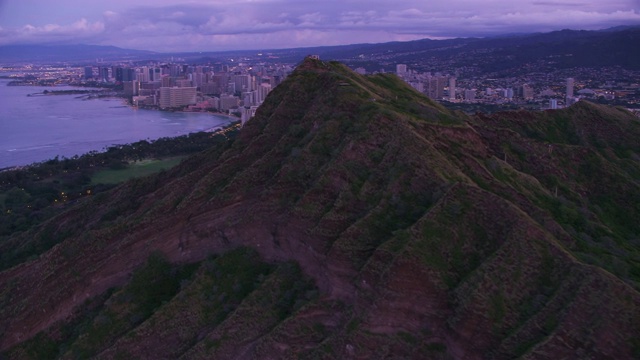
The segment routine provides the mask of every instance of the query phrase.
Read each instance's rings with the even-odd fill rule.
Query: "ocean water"
[[[207,113],[195,113],[165,112],[154,110],[136,109],[126,105],[122,99],[108,98],[85,100],[79,95],[68,95],[26,96],[48,90],[68,90],[74,87],[52,87],[6,86],[9,80],[0,79],[0,169],[7,167],[25,165],[50,159],[56,156],[69,157],[86,153],[93,150],[100,151],[109,146],[134,142],[145,139],[151,140],[163,137],[172,137],[209,129],[229,123],[232,119]]]

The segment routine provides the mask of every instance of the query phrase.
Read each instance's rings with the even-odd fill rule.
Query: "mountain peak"
[[[0,349],[17,359],[46,341],[60,357],[124,354],[131,358],[167,354],[189,358],[288,357],[368,358],[389,355],[411,358],[492,358],[543,357],[551,352],[565,358],[590,357],[630,358],[638,350],[640,269],[634,244],[640,231],[640,190],[637,136],[638,120],[629,113],[606,107],[584,105],[555,112],[511,112],[471,118],[449,111],[420,94],[393,74],[359,75],[342,64],[307,58],[269,96],[233,142],[190,158],[170,172],[124,184],[105,195],[86,199],[42,227],[11,240],[28,247],[35,238],[57,241],[57,245],[36,258],[0,273],[0,317],[3,321]],[[150,293],[141,279],[157,279],[183,273],[159,300],[138,311],[138,296]],[[181,272],[185,263],[197,270]]]

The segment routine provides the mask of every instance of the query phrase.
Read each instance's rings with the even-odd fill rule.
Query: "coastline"
[[[216,135],[220,134],[226,136],[227,132],[235,129],[239,129],[240,125],[240,120],[232,122],[214,127],[209,129],[200,131],[201,132],[206,132],[212,135]],[[63,156],[59,157],[57,156],[54,158],[48,159],[31,163],[24,165],[19,165],[4,167],[0,168],[0,173],[5,172],[26,169],[36,166],[40,166],[42,164],[55,159],[59,161],[63,161],[70,158]],[[97,153],[102,153],[106,152],[111,148],[117,148],[122,146],[132,144],[128,143],[126,144],[114,144],[113,146],[105,148]],[[86,153],[80,154],[75,157],[81,158],[91,153],[86,151]],[[186,135],[180,135],[170,138],[178,138]]]
[[[206,113],[221,117],[226,118],[232,121],[241,121],[240,117],[225,113],[208,111],[209,110],[197,111],[178,109],[163,109],[157,106],[138,106],[134,105],[124,96],[117,94],[112,91],[110,93],[106,90],[45,90],[41,92],[26,95],[29,96],[67,95],[82,95],[77,97],[78,99],[87,100],[103,99],[104,98],[121,99],[123,104],[135,110],[139,109],[175,113],[186,113],[201,114]],[[223,125],[203,130],[205,132],[212,132],[223,129]]]
[[[134,109],[138,109],[158,111],[164,112],[175,113],[185,113],[202,114],[206,113],[221,117],[223,117],[239,121],[242,119],[236,116],[225,113],[208,111],[209,110],[199,111],[194,111],[179,109],[163,109],[156,106],[136,106],[130,103],[126,98],[122,98],[124,103],[125,103],[129,106]]]
[[[162,109],[157,106],[139,106],[133,105],[131,101],[122,94],[122,90],[116,90],[111,86],[89,86],[85,84],[74,84],[66,83],[62,84],[54,83],[41,83],[23,80],[15,80],[11,77],[5,77],[9,80],[14,80],[7,83],[6,86],[14,86],[55,88],[63,86],[76,87],[76,89],[66,90],[50,90],[46,89],[40,92],[32,93],[25,95],[29,97],[36,96],[61,95],[81,95],[82,100],[89,100],[107,98],[122,99],[126,105],[134,109],[156,110],[166,112],[195,113],[209,113],[218,116],[240,121],[241,118],[230,114],[218,112],[205,111],[193,111],[181,109]]]
[[[99,90],[87,90],[83,89],[65,90],[44,90],[41,92],[27,94],[27,96],[37,96],[60,95],[85,95],[83,96],[77,97],[83,100],[89,100],[105,98],[122,99],[124,104],[134,109],[154,110],[163,112],[184,113],[208,113],[216,116],[228,118],[232,120],[240,121],[242,118],[225,113],[208,111],[207,110],[201,111],[195,111],[180,109],[179,110],[173,109],[163,109],[156,106],[137,106],[132,104],[126,97],[116,93],[112,89],[111,91],[101,88],[94,88]]]
[[[198,132],[211,133],[240,121],[239,118],[222,112],[202,111],[184,111],[180,109],[169,111],[156,108],[145,108],[163,112],[139,111],[126,98],[110,92],[93,94],[83,92],[97,89],[79,89],[71,87],[47,88],[47,95],[69,95],[67,96],[46,96],[42,92],[46,88],[0,86],[1,93],[7,102],[5,115],[0,123],[7,130],[0,133],[0,172],[9,171],[35,163],[50,160],[56,156],[67,157],[80,156],[92,151],[102,151],[115,144],[128,144],[144,139],[170,138]],[[79,90],[84,93],[72,93],[68,90]],[[0,85],[6,84],[6,80],[0,80]],[[52,93],[53,89],[61,91]]]

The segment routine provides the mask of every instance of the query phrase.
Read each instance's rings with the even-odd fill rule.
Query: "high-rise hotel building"
[[[196,87],[160,87],[160,98],[159,102],[160,108],[173,108],[196,104]]]

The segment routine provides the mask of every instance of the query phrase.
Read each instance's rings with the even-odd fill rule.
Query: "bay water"
[[[0,79],[0,169],[15,166],[20,166],[51,159],[56,156],[71,157],[93,151],[101,151],[112,145],[130,143],[142,140],[152,140],[164,137],[173,137],[226,125],[235,119],[224,116],[207,113],[168,112],[133,108],[125,103],[123,99],[113,98],[86,99],[85,95],[41,95],[44,90],[50,91],[79,89],[84,91],[89,89],[64,86],[47,87],[31,86],[6,86],[10,80]]]

